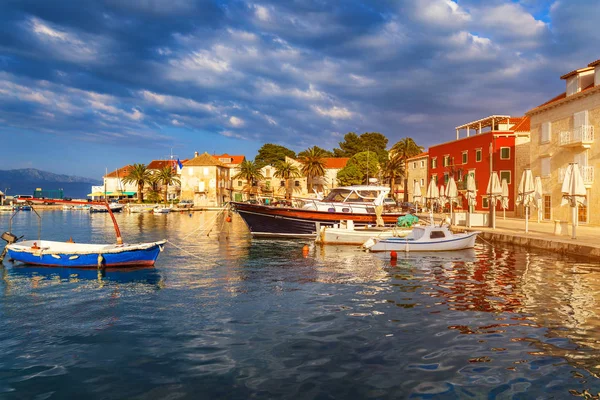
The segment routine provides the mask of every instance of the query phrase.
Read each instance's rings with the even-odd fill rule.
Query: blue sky
[[[31,167],[57,172],[100,178],[106,168],[111,169],[130,163],[165,158],[172,151],[183,159],[196,152],[244,154],[252,159],[263,142],[277,143],[298,151],[315,144],[325,148],[335,148],[346,132],[377,131],[387,135],[391,144],[408,135],[424,146],[453,139],[455,126],[493,114],[519,115],[565,90],[559,76],[599,58],[597,24],[600,19],[600,1],[478,1],[422,0],[336,1],[314,0],[272,1],[144,0],[4,0],[0,6],[0,169]]]

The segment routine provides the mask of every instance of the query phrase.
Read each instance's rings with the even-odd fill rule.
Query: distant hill
[[[65,197],[78,198],[85,198],[90,191],[92,185],[101,185],[102,181],[95,179],[76,176],[64,175],[56,174],[31,168],[26,169],[0,170],[0,191],[4,192],[7,187],[9,196],[18,194],[27,195],[32,195],[36,188],[41,188],[44,190],[50,190],[63,189]]]

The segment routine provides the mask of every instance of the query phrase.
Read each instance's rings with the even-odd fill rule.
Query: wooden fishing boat
[[[373,252],[386,251],[408,252],[423,251],[427,252],[440,251],[452,251],[473,248],[475,243],[476,238],[479,233],[478,231],[458,234],[454,234],[445,226],[415,226],[410,234],[404,237],[394,237],[381,239],[373,238],[369,239],[363,244],[363,248]]]
[[[117,222],[109,203],[90,203],[94,207],[104,206],[111,217],[115,229],[116,243],[112,244],[95,244],[75,243],[71,240],[64,242],[43,240],[39,236],[37,240],[28,240],[19,242],[20,238],[10,232],[13,216],[9,222],[9,231],[2,234],[0,238],[7,242],[4,251],[0,256],[0,263],[8,255],[9,259],[26,264],[61,267],[82,268],[96,267],[100,268],[115,267],[152,266],[165,245],[166,240],[148,243],[130,244],[124,244]],[[89,204],[86,202],[56,200],[57,203],[68,204]]]

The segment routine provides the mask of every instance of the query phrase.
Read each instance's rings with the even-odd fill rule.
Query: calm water
[[[127,242],[168,239],[185,250],[167,245],[155,268],[123,271],[67,270],[6,265],[0,272],[0,399],[117,399],[380,398],[449,399],[564,398],[600,392],[599,370],[600,362],[600,267],[550,254],[480,245],[472,252],[400,258],[394,267],[385,257],[341,247],[311,247],[307,258],[301,252],[306,241],[250,240],[242,220],[211,223],[216,213],[162,215],[138,214],[117,216]],[[43,213],[42,236],[48,239],[103,242],[115,240],[108,215],[57,211]],[[34,214],[21,213],[15,220],[13,232],[37,238],[37,222]],[[7,229],[9,215],[0,214],[0,229]]]

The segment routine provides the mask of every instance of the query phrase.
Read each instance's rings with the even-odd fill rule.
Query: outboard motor
[[[10,232],[4,232],[0,237],[3,240],[9,244],[15,243],[19,238]]]

